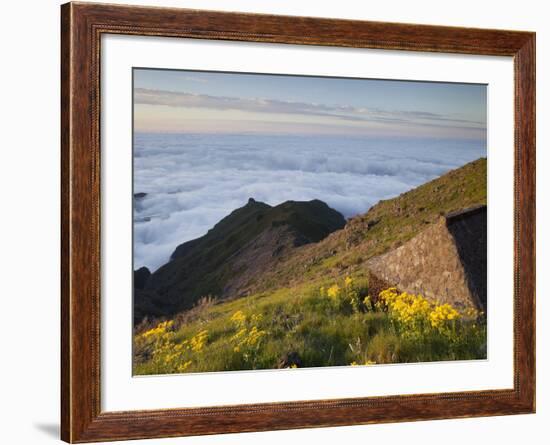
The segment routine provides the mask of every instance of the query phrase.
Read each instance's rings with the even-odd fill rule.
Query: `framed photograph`
[[[535,34],[524,32],[96,4],[68,3],[62,6],[62,383],[62,439],[70,443],[527,413],[535,412]]]

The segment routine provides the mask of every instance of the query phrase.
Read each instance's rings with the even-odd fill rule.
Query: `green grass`
[[[485,328],[483,323],[475,325],[474,321],[463,322],[453,337],[448,338],[434,331],[426,335],[411,337],[402,335],[386,312],[361,310],[355,313],[348,302],[337,305],[329,297],[320,295],[319,289],[308,286],[301,286],[291,289],[280,289],[270,294],[259,294],[245,298],[206,307],[198,312],[194,321],[179,325],[175,324],[170,335],[172,344],[179,344],[194,337],[199,331],[208,330],[208,340],[201,351],[186,350],[184,361],[191,361],[185,372],[227,371],[253,369],[276,369],[282,360],[290,354],[299,358],[299,367],[312,367],[349,365],[353,362],[363,364],[367,362],[386,363],[397,363],[476,359],[485,358]],[[179,371],[170,363],[152,358],[152,351],[159,346],[136,338],[134,372],[138,375],[174,373]],[[262,315],[261,321],[253,325],[266,334],[255,346],[235,351],[236,342],[234,338],[240,328],[230,319],[237,311],[241,311],[249,318],[253,315]],[[357,288],[362,298],[366,293],[366,282],[358,280]],[[248,323],[248,333],[252,326]]]

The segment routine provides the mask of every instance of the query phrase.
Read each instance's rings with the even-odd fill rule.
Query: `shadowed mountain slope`
[[[135,289],[135,321],[147,314],[155,316],[172,314],[178,311],[191,308],[200,297],[210,295],[225,298],[230,298],[246,295],[248,283],[264,273],[283,257],[299,246],[320,241],[332,232],[344,227],[346,221],[341,214],[327,206],[324,202],[317,200],[306,202],[288,201],[274,207],[258,202],[251,198],[246,205],[234,211],[218,223],[204,236],[180,245],[174,250],[170,261],[148,277],[145,285]],[[145,274],[141,271],[139,277]]]

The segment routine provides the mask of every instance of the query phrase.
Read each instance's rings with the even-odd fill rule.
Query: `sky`
[[[341,78],[166,70],[134,68],[134,123],[136,132],[149,133],[206,133],[313,134],[425,137],[441,138],[486,139],[486,85]]]

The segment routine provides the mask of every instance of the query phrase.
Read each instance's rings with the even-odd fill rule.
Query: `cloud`
[[[225,111],[234,110],[258,113],[284,114],[322,117],[351,122],[372,122],[384,124],[391,124],[472,129],[482,129],[486,126],[484,122],[468,120],[445,115],[422,111],[412,111],[388,110],[342,105],[329,105],[316,103],[294,102],[270,99],[229,97],[168,91],[155,89],[135,88],[134,93],[134,100],[135,104],[156,105],[184,108],[204,108]]]
[[[136,268],[145,265],[154,270],[165,263],[177,245],[200,236],[233,210],[244,205],[250,196],[274,206],[288,200],[321,199],[347,217],[362,213],[381,199],[391,198],[469,161],[487,155],[484,141],[370,138],[358,137],[271,136],[251,135],[136,134],[134,152],[134,191],[147,193],[136,208],[134,228],[134,264]]]

